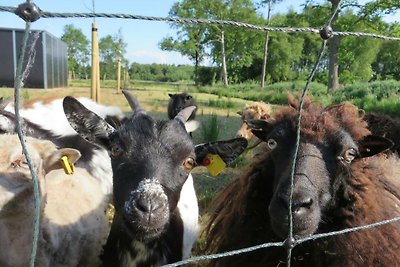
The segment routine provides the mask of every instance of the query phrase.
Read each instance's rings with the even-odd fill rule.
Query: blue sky
[[[158,47],[158,43],[165,37],[174,35],[174,30],[171,29],[168,23],[126,19],[113,19],[97,18],[96,21],[100,38],[109,34],[114,35],[121,29],[124,40],[128,45],[125,56],[130,62],[149,63],[182,64],[193,64],[186,58],[182,57],[179,53],[162,51]],[[96,12],[103,13],[119,13],[137,15],[167,17],[172,4],[178,0],[95,0],[95,6]],[[91,25],[94,19],[84,18],[70,18],[66,19],[58,18],[42,18],[32,24],[32,29],[45,30],[58,37],[62,37],[63,29],[66,24],[72,24],[76,27],[81,29],[89,40],[91,37]],[[68,13],[92,12],[92,0],[73,0],[69,1],[43,0],[34,0],[33,2],[43,10],[53,12],[70,12]],[[0,12],[0,27],[15,28],[25,28],[25,22],[14,14],[7,12]],[[279,12],[284,13],[291,7],[297,6],[296,1],[284,0],[282,3],[274,7],[274,12]],[[0,0],[0,6],[16,6],[25,1],[21,0]],[[400,21],[399,17],[393,16],[387,19]]]

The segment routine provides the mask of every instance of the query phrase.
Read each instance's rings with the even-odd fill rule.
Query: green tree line
[[[195,24],[174,24],[170,27],[176,31],[176,37],[167,36],[159,42],[160,48],[169,51],[176,51],[186,56],[193,61],[193,66],[182,66],[129,63],[124,57],[126,47],[121,32],[114,36],[107,36],[99,40],[101,67],[101,78],[106,79],[115,79],[117,57],[122,59],[124,68],[129,70],[130,77],[135,79],[161,81],[174,81],[191,80],[198,84],[212,84],[218,82],[226,85],[230,83],[238,84],[249,81],[270,84],[280,82],[306,79],[315,62],[322,41],[318,35],[309,33],[298,33],[292,34],[277,32],[268,33],[223,25]],[[400,80],[400,56],[400,42],[361,37],[336,37],[329,40],[328,49],[320,65],[316,80],[333,88],[341,84],[350,84],[356,82],[393,79]],[[324,26],[339,3],[339,0],[319,1],[303,1],[303,8],[301,12],[290,10],[283,14],[270,15],[274,5],[281,1],[263,0],[258,2],[247,0],[182,0],[172,5],[169,15],[175,17],[227,20],[233,20],[258,25],[282,27],[307,27],[320,28]],[[348,0],[341,3],[340,11],[332,21],[332,26],[335,31],[369,32],[400,37],[400,23],[386,23],[382,18],[383,14],[392,13],[400,9],[398,1],[390,0],[370,1],[361,6],[358,1]],[[66,25],[62,39],[68,44],[68,68],[77,78],[86,78],[88,74],[89,55],[88,42],[82,32],[71,25]],[[205,58],[211,59],[214,67],[202,67]],[[268,12],[262,14],[260,7],[266,7]]]

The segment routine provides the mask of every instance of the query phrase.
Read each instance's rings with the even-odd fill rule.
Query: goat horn
[[[175,117],[175,119],[177,119],[181,121],[181,122],[185,124],[193,112],[196,108],[196,106],[190,106],[181,110]]]
[[[137,99],[130,93],[126,90],[122,90],[122,92],[124,95],[131,108],[134,113],[146,113],[140,105]]]

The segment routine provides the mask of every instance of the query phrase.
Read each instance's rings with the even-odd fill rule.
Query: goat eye
[[[17,168],[19,166],[18,162],[14,161],[15,162],[11,162],[10,166],[13,168]]]
[[[195,160],[193,158],[189,157],[190,158],[185,159],[183,163],[183,165],[187,170],[191,170],[194,166],[195,164]]]
[[[121,146],[116,144],[115,144],[111,146],[111,156],[116,157],[120,156],[123,152],[123,150]]]
[[[356,155],[357,154],[355,149],[351,148],[345,151],[343,155],[343,160],[344,158],[345,162],[350,163],[355,159]]]
[[[276,148],[277,146],[277,142],[273,139],[269,139],[267,142],[267,144],[268,148],[272,150]]]
[[[17,159],[12,162],[11,162],[10,166],[13,168],[29,168],[27,161],[24,159]]]

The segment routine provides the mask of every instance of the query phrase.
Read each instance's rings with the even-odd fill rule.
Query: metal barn
[[[67,86],[67,46],[63,41],[47,32],[43,31],[32,30],[29,37],[25,55],[24,69],[26,66],[30,50],[34,51],[33,63],[29,73],[24,83],[24,87],[31,88],[54,88]],[[14,81],[24,30],[20,29],[0,28],[0,86],[14,87]],[[36,39],[36,43],[32,42]]]

